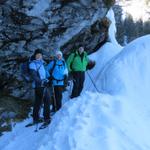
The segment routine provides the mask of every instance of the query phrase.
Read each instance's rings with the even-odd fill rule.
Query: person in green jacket
[[[87,52],[85,50],[84,52],[84,47],[80,47],[78,50],[73,53],[71,53],[67,60],[67,65],[69,73],[71,73],[73,78],[73,88],[72,93],[70,97],[71,98],[78,97],[82,91],[84,83],[85,77],[85,73],[88,62]]]

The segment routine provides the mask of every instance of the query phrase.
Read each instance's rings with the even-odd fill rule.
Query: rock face
[[[19,122],[26,118],[28,115],[29,110],[30,112],[31,102],[27,101],[17,100],[11,97],[1,97],[1,94],[0,96],[0,137],[2,134],[2,132],[7,131],[11,131],[12,127],[13,126],[17,123],[15,122]]]
[[[26,61],[28,57],[32,55],[33,51],[37,48],[42,48],[45,53],[45,59],[48,59],[49,55],[53,54],[54,50],[61,49],[65,55],[69,54],[73,49],[77,48],[81,45],[85,47],[87,52],[90,53],[97,50],[107,39],[107,33],[109,25],[109,20],[105,17],[107,13],[109,7],[113,4],[114,0],[105,1],[101,0],[46,0],[27,0],[29,1],[21,0],[4,0],[0,2],[0,69],[0,87],[3,94],[12,96],[17,98],[24,99],[30,99],[32,91],[30,85],[23,82],[20,73],[20,64],[25,61]]]

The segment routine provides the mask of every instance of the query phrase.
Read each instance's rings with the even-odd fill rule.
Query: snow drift
[[[150,49],[149,50],[150,35],[143,37],[136,40],[131,43],[126,47],[116,56],[110,61],[109,61],[103,70],[100,66],[101,73],[97,77],[96,82],[98,88],[100,84],[105,94],[86,92],[82,94],[82,96],[72,101],[66,103],[63,108],[59,113],[61,114],[61,120],[58,112],[55,117],[49,132],[50,136],[46,140],[49,142],[44,146],[42,145],[38,150],[46,150],[50,149],[59,150],[92,150],[90,149],[99,150],[101,149],[106,150],[149,150],[150,146],[149,142],[150,136],[149,128],[150,124],[149,115],[150,117],[150,102],[148,101],[150,98],[149,91],[150,59],[149,57]],[[97,64],[99,67],[100,58],[98,63],[97,60]],[[97,73],[99,73],[98,67],[97,68]]]

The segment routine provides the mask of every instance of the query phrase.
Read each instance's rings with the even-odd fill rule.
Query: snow
[[[145,22],[149,20],[149,12],[150,2],[149,0],[145,1],[147,0],[138,0],[122,1],[116,0],[116,4],[121,6],[122,10],[122,17],[123,21],[128,15],[131,15],[133,19],[135,22],[141,19],[144,23]]]
[[[33,9],[32,9],[26,13],[30,16],[35,16],[39,17],[48,7],[49,9],[49,5],[51,1],[51,0],[38,0],[36,4],[34,5]]]
[[[113,10],[112,11],[112,7],[108,12],[106,16],[108,17],[106,18],[109,18],[111,22],[108,33],[109,38],[110,42],[116,45],[121,49],[122,48],[118,43],[115,36],[117,31],[116,27],[116,23]]]
[[[6,133],[1,137],[0,144],[0,149],[5,150],[16,150],[14,149],[23,150],[77,150],[150,150],[150,145],[149,141],[150,137],[150,101],[149,103],[150,96],[149,92],[150,88],[150,50],[149,46],[150,40],[150,35],[148,35],[143,37],[139,38],[132,42],[122,49],[122,47],[112,40],[106,44],[95,53],[90,56],[90,59],[97,61],[94,69],[88,72],[99,91],[96,90],[87,73],[86,76],[86,80],[84,89],[81,95],[77,98],[70,100],[67,99],[68,95],[70,92],[70,87],[68,87],[68,91],[64,93],[64,97],[62,109],[55,114],[49,127],[36,133],[34,131],[35,127],[25,128],[25,125],[31,121],[31,117],[20,123],[17,123],[12,132]],[[115,32],[113,26],[110,30],[111,33]],[[110,36],[114,36],[115,34],[109,34]],[[114,39],[114,37],[110,37],[110,39]]]

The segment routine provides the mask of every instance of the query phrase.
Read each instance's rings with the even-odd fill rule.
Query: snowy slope
[[[55,149],[60,150],[92,150],[90,149],[98,150],[102,149],[107,150],[149,150],[150,146],[149,142],[150,136],[149,130],[150,124],[150,107],[149,103],[150,96],[148,90],[150,89],[149,84],[149,69],[150,61],[149,57],[150,50],[149,48],[150,36],[145,36],[133,42],[129,45],[107,65],[102,74],[102,79],[99,75],[101,81],[104,83],[105,91],[110,88],[114,89],[116,95],[101,94],[95,93],[86,92],[82,94],[82,96],[71,102],[66,103],[60,113],[62,115],[60,119],[58,113],[55,119],[54,118],[53,130],[50,130],[49,142],[46,145],[39,148],[41,150]],[[118,80],[125,84],[126,88],[122,84],[118,86],[125,92],[116,92],[116,88],[118,91],[117,82],[114,86],[114,81]],[[106,79],[108,79],[108,83]]]

